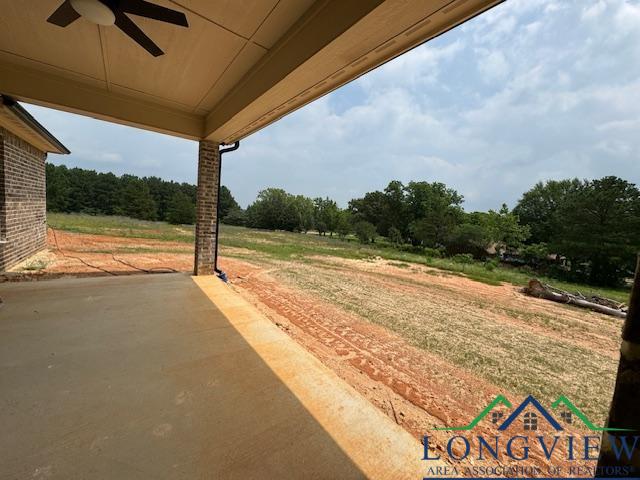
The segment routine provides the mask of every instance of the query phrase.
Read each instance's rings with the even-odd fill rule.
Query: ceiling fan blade
[[[65,0],[51,15],[46,21],[61,27],[65,27],[67,26],[80,17],[80,15],[73,8],[69,0]]]
[[[119,10],[114,10],[115,20],[115,25],[151,54],[155,57],[157,57],[165,53],[129,18]]]
[[[144,0],[120,0],[117,7],[124,12],[181,26],[188,27],[187,19],[184,13],[154,4]]]

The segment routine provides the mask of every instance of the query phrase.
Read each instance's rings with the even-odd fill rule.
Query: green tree
[[[529,226],[519,224],[519,217],[510,211],[504,203],[498,212],[491,210],[487,212],[474,212],[466,216],[466,222],[481,226],[485,231],[488,236],[490,243],[495,247],[496,251],[503,250],[510,251],[514,251],[518,249],[530,235],[530,231]]]
[[[94,191],[95,199],[95,209],[100,213],[107,215],[113,215],[118,213],[118,209],[119,199],[121,195],[121,188],[120,181],[117,176],[112,173],[99,173],[95,181]]]
[[[339,210],[335,201],[332,200],[327,197],[326,199],[318,198],[314,199],[315,211],[315,223],[319,233],[324,234],[329,231],[331,235],[336,231],[336,227],[338,222]]]
[[[236,209],[240,208],[239,204],[236,201],[227,186],[222,185],[220,189],[220,195],[219,199],[220,207],[220,212],[221,218],[226,217],[232,209]]]
[[[406,236],[408,232],[409,223],[407,215],[407,204],[405,194],[405,188],[401,181],[392,180],[384,190],[384,206],[382,212],[382,216],[377,226],[377,230],[380,235],[388,237],[390,229],[394,229],[400,232],[400,236]]]
[[[395,246],[400,246],[403,242],[403,237],[401,231],[397,228],[393,226],[389,228],[388,234],[388,238],[391,243]]]
[[[229,225],[242,226],[247,225],[247,217],[246,212],[239,207],[235,208],[232,208],[224,218],[223,216],[222,222]]]
[[[407,196],[407,208],[412,221],[408,228],[414,244],[420,244],[432,248],[443,245],[446,239],[456,225],[461,224],[464,214],[462,207],[463,197],[454,190],[439,182],[411,182],[406,186]]]
[[[460,225],[455,226],[448,235],[445,241],[447,253],[451,255],[464,254],[469,254],[476,258],[482,258],[486,256],[488,247],[491,241],[490,233],[486,227],[478,224],[465,223]]]
[[[375,226],[369,222],[365,221],[359,221],[354,224],[354,231],[360,242],[364,244],[371,243],[375,241],[376,234],[377,234]]]
[[[295,230],[306,233],[314,227],[315,207],[313,200],[302,195],[297,195],[291,199],[295,211],[298,219],[298,223]]]
[[[293,231],[299,226],[299,217],[297,212],[291,195],[281,189],[273,188],[269,188],[259,192],[256,201],[247,208],[247,218],[249,226],[257,228],[276,230],[274,229]]]
[[[170,203],[176,193],[180,192],[188,197],[194,206],[196,201],[197,189],[195,185],[163,180],[157,177],[145,177],[141,179],[132,175],[117,176],[112,173],[102,173],[78,168],[68,169],[63,165],[46,164],[47,192],[47,208],[52,211],[77,212],[112,215],[122,215],[133,214],[147,218],[166,220]],[[224,185],[221,189],[221,197],[223,212],[226,205],[237,206],[230,192]],[[152,204],[148,202],[146,191],[151,196]],[[137,203],[131,206],[130,199]]]
[[[121,208],[125,215],[134,218],[145,220],[155,220],[156,216],[156,206],[147,184],[137,177],[129,176],[124,176],[126,183],[123,191]]]
[[[101,213],[101,206],[95,204],[95,187],[97,176],[97,172],[90,170],[85,170],[78,168],[68,169],[68,176],[69,186],[67,200],[67,211],[72,212]]]
[[[520,254],[525,262],[529,265],[537,268],[546,264],[550,253],[547,244],[543,243],[539,243],[535,244],[528,244],[523,246],[520,250]]]
[[[174,224],[195,224],[196,214],[195,206],[190,197],[181,191],[176,191],[172,197],[168,205],[166,218],[169,223]]]
[[[558,217],[558,211],[562,206],[566,198],[573,192],[582,187],[582,183],[578,179],[560,180],[561,181],[552,180],[538,183],[531,189],[523,194],[513,211],[522,225],[528,225],[530,229],[530,235],[527,243],[549,243],[559,228],[563,220]]]
[[[386,205],[386,198],[384,193],[379,191],[367,192],[363,198],[355,199],[351,200],[348,204],[348,209],[352,215],[354,224],[360,221],[366,221],[376,226],[382,225],[385,213]]]
[[[68,169],[65,165],[57,166],[47,162],[46,167],[46,195],[47,209],[54,212],[68,212],[68,197],[70,188],[68,176]]]
[[[336,227],[336,232],[341,238],[345,238],[353,230],[352,223],[352,218],[351,214],[349,210],[340,210]]]
[[[558,216],[561,222],[557,231],[552,234],[551,250],[567,257],[570,261],[571,273],[580,279],[595,285],[615,285],[621,283],[624,278],[631,275],[637,254],[640,249],[640,192],[636,186],[617,177],[610,176],[597,180],[585,181],[578,187],[572,189],[559,207]]]
[[[151,177],[145,177],[141,179],[147,186],[156,206],[156,215],[159,220],[168,220],[168,212],[174,196],[179,190],[179,185],[174,182],[166,182],[158,177],[153,176]]]

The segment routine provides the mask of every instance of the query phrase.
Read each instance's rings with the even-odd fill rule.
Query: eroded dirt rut
[[[424,350],[411,345],[406,339],[384,327],[374,324],[355,313],[326,301],[316,295],[295,287],[287,280],[286,265],[266,269],[241,260],[224,258],[224,266],[235,289],[247,298],[281,328],[298,341],[395,421],[419,439],[428,434],[435,455],[443,452],[452,432],[435,430],[440,427],[465,425],[500,393],[515,400],[521,396],[480,378],[474,374]],[[475,445],[477,434],[489,438],[497,433],[495,425],[486,419],[467,435]],[[526,464],[545,468],[549,464],[540,453],[533,452]],[[498,461],[482,462],[486,464],[517,466],[518,462],[503,458]],[[458,464],[464,466],[472,466],[474,462],[470,460]],[[362,273],[351,266],[351,275]],[[567,451],[561,444],[558,451]],[[398,285],[386,287],[393,291]],[[569,433],[576,430],[569,426]],[[579,462],[586,465],[594,462]]]

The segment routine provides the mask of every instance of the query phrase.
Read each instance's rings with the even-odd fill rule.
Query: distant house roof
[[[60,154],[70,154],[69,150],[12,97],[4,95],[0,95],[0,126],[5,128],[35,147],[45,152]]]

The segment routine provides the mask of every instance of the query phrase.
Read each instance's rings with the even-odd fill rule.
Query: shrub
[[[230,209],[228,214],[222,219],[222,223],[230,225],[240,226],[244,226],[247,222],[246,215],[245,211],[238,207]]]
[[[424,248],[424,253],[426,257],[431,258],[440,258],[444,255],[442,249],[434,248]]]
[[[484,263],[484,268],[489,271],[491,271],[496,270],[494,269],[498,267],[499,262],[496,258],[488,260]]]
[[[403,243],[403,239],[402,234],[398,228],[397,230],[397,228],[393,226],[389,228],[387,237],[390,242],[395,246],[399,246]]]
[[[365,221],[358,221],[354,226],[354,231],[360,242],[364,244],[370,243],[375,241],[375,237],[377,233],[374,225],[369,222]]]
[[[469,254],[477,258],[481,258],[486,255],[486,250],[490,242],[490,236],[486,228],[479,225],[466,223],[456,226],[451,233],[447,236],[446,243],[447,252],[454,255],[459,254]]]
[[[546,243],[537,243],[533,244],[524,246],[520,249],[520,254],[525,262],[529,265],[536,267],[542,265],[547,262],[549,251]]]
[[[425,247],[421,245],[402,244],[397,247],[397,248],[402,251],[411,253],[420,254],[424,253],[426,249],[425,248]]]
[[[465,264],[469,264],[473,263],[473,255],[465,253],[466,254],[457,254],[451,257],[452,261],[456,263]]]

